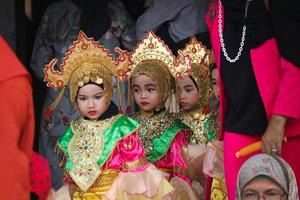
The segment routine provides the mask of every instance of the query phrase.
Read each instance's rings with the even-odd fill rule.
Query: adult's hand
[[[280,155],[281,153],[282,148],[282,144],[284,137],[284,129],[287,118],[283,116],[277,115],[272,115],[267,128],[263,136],[262,137],[262,152],[266,153],[270,153]]]

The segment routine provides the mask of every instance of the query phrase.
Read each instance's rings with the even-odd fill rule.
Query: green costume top
[[[188,127],[182,123],[172,115],[165,111],[159,112],[161,113],[151,115],[151,116],[140,114],[136,115],[136,119],[141,125],[139,131],[139,135],[141,139],[143,144],[144,150],[147,155],[148,160],[153,163],[157,161],[163,157],[167,152],[173,140],[177,134],[182,130],[188,129]]]
[[[124,115],[117,115],[104,120],[92,121],[81,118],[72,122],[70,128],[69,126],[59,140],[59,147],[64,153],[67,159],[65,168],[76,184],[85,192],[94,182],[101,173],[101,168],[110,156],[118,143],[121,139],[132,134],[139,126],[138,122]]]

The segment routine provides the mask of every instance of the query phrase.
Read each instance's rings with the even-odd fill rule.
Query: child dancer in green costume
[[[141,141],[137,133],[139,126],[138,122],[128,117],[118,113],[116,106],[111,102],[113,91],[113,87],[112,76],[116,75],[117,69],[120,65],[126,64],[126,58],[115,59],[105,48],[94,41],[86,37],[83,32],[80,32],[78,40],[74,42],[67,52],[60,67],[62,72],[54,70],[56,60],[51,61],[45,68],[45,79],[48,87],[59,88],[63,88],[60,94],[54,102],[50,110],[55,108],[66,86],[70,83],[70,99],[76,106],[82,116],[78,119],[73,121],[59,140],[59,147],[64,154],[66,163],[65,166],[66,173],[65,184],[68,185],[67,191],[73,200],[132,199],[162,199],[167,198],[168,194],[173,190],[172,186],[164,179],[165,175],[148,162],[144,157],[144,152]]]
[[[129,57],[131,64],[119,74],[121,79],[127,79],[130,85],[128,95],[133,97],[140,110],[135,117],[141,125],[139,134],[144,148],[147,155],[147,159],[157,167],[163,171],[168,173],[170,182],[175,189],[175,192],[171,198],[180,200],[189,199],[198,199],[191,186],[191,182],[187,175],[187,167],[184,150],[187,147],[189,134],[190,132],[186,126],[168,112],[166,108],[174,108],[173,103],[176,103],[175,94],[171,95],[174,90],[175,81],[172,76],[184,76],[186,71],[191,68],[188,62],[183,58],[181,62],[176,59],[168,48],[153,32],[149,32],[145,38],[136,47]],[[129,98],[128,103],[131,103]]]
[[[187,55],[191,58],[192,68],[192,73],[188,76],[176,80],[178,88],[178,99],[180,102],[181,111],[179,117],[182,121],[193,130],[190,139],[190,144],[188,150],[189,154],[190,166],[189,174],[192,180],[200,182],[202,186],[206,187],[206,195],[208,198],[210,191],[212,194],[211,199],[226,199],[227,197],[226,187],[224,183],[223,164],[223,151],[221,143],[216,139],[219,128],[219,124],[217,123],[215,113],[210,110],[209,105],[209,101],[212,94],[210,78],[210,67],[214,62],[213,54],[205,47],[192,36],[191,40],[184,49],[180,50],[179,55]],[[212,183],[212,188],[210,184],[211,180],[205,177],[204,174],[211,176],[213,178]]]

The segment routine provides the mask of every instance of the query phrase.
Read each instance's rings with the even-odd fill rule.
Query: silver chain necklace
[[[242,36],[238,53],[237,54],[233,59],[229,57],[229,56],[226,49],[223,37],[222,28],[223,24],[222,19],[222,4],[221,0],[219,0],[219,4],[218,21],[218,29],[221,46],[223,54],[227,61],[228,61],[231,63],[235,63],[240,57],[243,50],[246,33],[246,25],[243,25],[242,32]],[[245,13],[244,17],[247,18],[247,13],[250,1],[253,1],[251,0],[247,0],[245,9]]]

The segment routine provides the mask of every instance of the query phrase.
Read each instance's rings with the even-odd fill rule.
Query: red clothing
[[[0,140],[1,144],[0,157],[1,162],[0,169],[0,175],[1,179],[0,188],[0,199],[21,200],[29,199],[29,192],[30,188],[29,181],[29,164],[31,157],[34,132],[34,117],[32,96],[31,81],[30,76],[1,36],[0,37],[0,65],[1,69],[0,76],[0,108],[0,127],[1,133]]]
[[[32,192],[38,195],[39,199],[40,200],[46,200],[51,189],[51,181],[50,168],[48,162],[45,158],[38,154],[34,152],[32,154],[30,168],[30,175],[29,180],[30,178],[31,192]]]

